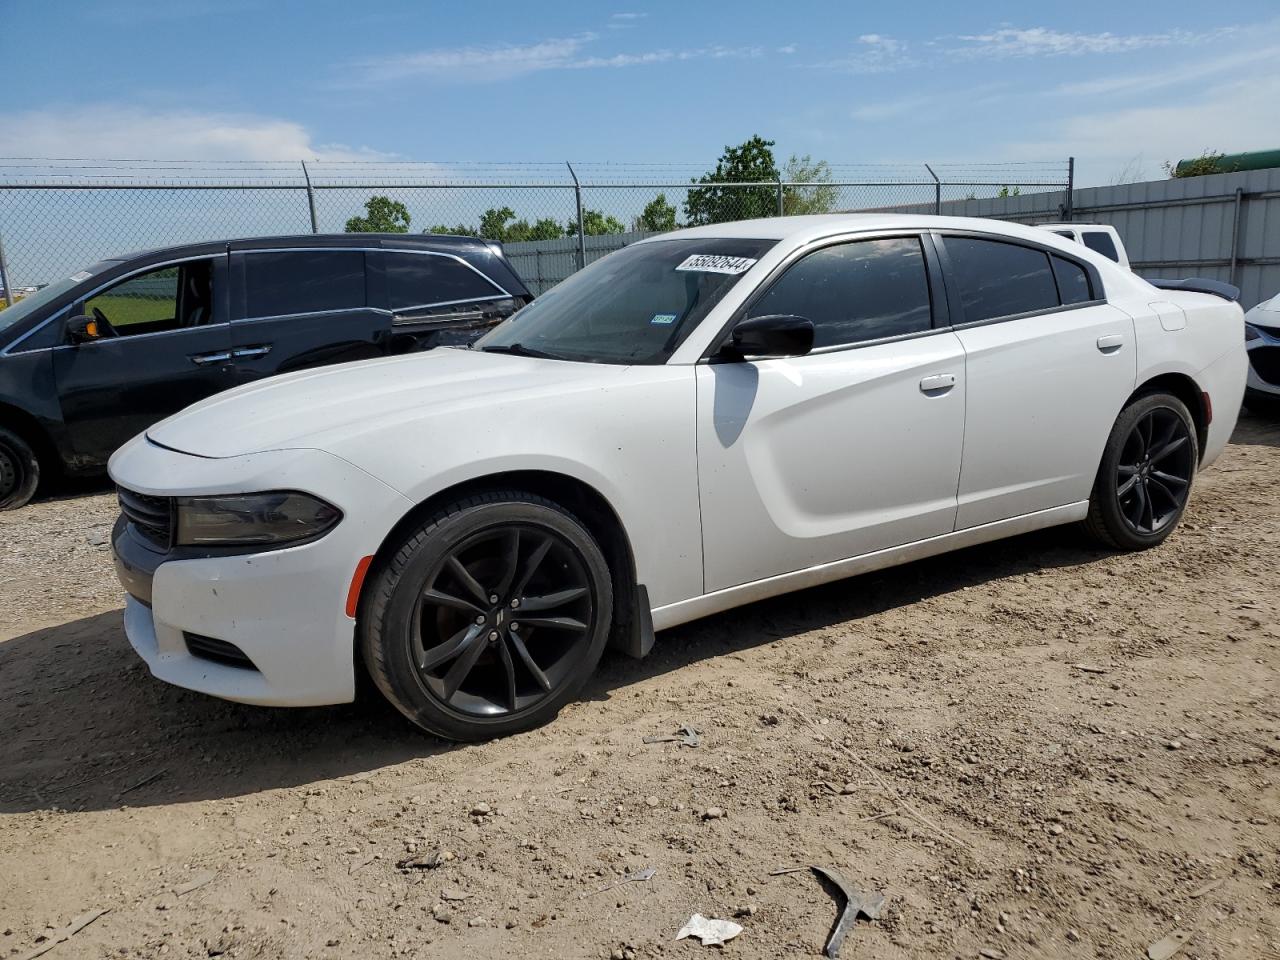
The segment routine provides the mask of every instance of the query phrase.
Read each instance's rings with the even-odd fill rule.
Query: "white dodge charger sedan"
[[[695,228],[638,242],[592,264],[521,310],[473,346],[302,371],[235,389],[195,405],[133,439],[110,460],[123,514],[112,536],[129,640],[159,679],[227,699],[267,705],[326,705],[353,699],[360,664],[401,712],[430,732],[460,741],[490,737],[543,724],[584,684],[610,642],[637,657],[649,651],[655,631],[771,595],[1046,526],[1078,521],[1110,548],[1133,550],[1160,544],[1178,523],[1198,470],[1221,454],[1237,418],[1247,373],[1242,313],[1225,284],[1185,280],[1160,289],[1081,245],[1039,229],[976,219],[870,214],[757,220]]]

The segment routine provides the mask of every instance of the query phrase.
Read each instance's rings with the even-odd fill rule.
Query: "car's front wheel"
[[[365,662],[376,685],[401,712],[425,730],[451,740],[480,740],[528,729],[548,721],[573,697],[597,665],[609,634],[613,601],[610,572],[601,549],[585,526],[571,513],[545,498],[517,490],[476,495],[444,506],[403,537],[370,581],[361,610],[361,640]]]
[[[39,463],[30,445],[19,435],[0,426],[0,510],[16,509],[28,503],[34,494],[39,483],[40,473]]]
[[[1173,531],[1185,509],[1199,460],[1198,442],[1194,423],[1185,404],[1172,394],[1152,393],[1135,398],[1120,414],[1107,441],[1091,497],[1086,529],[1097,539],[1110,547],[1126,550],[1146,549],[1162,542]]]

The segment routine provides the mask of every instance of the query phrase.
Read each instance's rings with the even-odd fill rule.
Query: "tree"
[[[997,198],[1006,198],[1020,196],[1020,188],[1016,186],[1011,187],[1007,185],[1003,185],[996,195]]]
[[[1162,165],[1167,175],[1171,178],[1183,178],[1200,176],[1233,171],[1235,167],[1229,168],[1221,162],[1225,156],[1223,152],[1206,149],[1197,157],[1175,164],[1170,161],[1165,161]]]
[[[690,225],[696,225],[775,215],[777,211],[777,188],[768,182],[780,179],[772,149],[774,143],[756,135],[735,148],[727,145],[714,170],[691,182],[710,185],[690,189],[685,202],[686,219]],[[762,186],[732,188],[715,184],[764,183]]]
[[[831,185],[832,173],[827,161],[815,161],[807,154],[801,158],[793,154],[787,161],[781,177],[785,182],[819,184],[807,187],[783,187],[783,212],[787,215],[823,214],[833,212],[837,198],[837,188]]]
[[[479,237],[480,235],[475,228],[460,224],[452,227],[442,224],[438,224],[429,227],[423,232],[427,234],[442,234],[458,236]]]
[[[554,219],[546,218],[535,221],[532,225],[525,219],[515,220],[515,213],[511,207],[490,208],[481,215],[479,226],[479,235],[502,243],[561,238],[565,233]]]
[[[677,212],[675,207],[668,202],[665,193],[660,193],[645,206],[640,215],[633,223],[633,229],[638,231],[661,232],[667,232],[677,229],[676,217]]]
[[[624,224],[611,215],[605,215],[600,210],[584,209],[583,214],[583,232],[588,236],[624,233],[626,228]],[[575,219],[568,222],[564,231],[567,236],[578,236],[578,223]]]
[[[347,220],[345,227],[345,232],[374,233],[407,233],[411,222],[410,214],[404,204],[384,196],[373,195],[365,203],[366,215],[362,217],[356,216]]]

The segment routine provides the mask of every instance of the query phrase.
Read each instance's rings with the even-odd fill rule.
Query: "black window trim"
[[[912,238],[920,242],[925,263],[927,284],[929,293],[931,325],[928,329],[844,344],[834,344],[814,349],[804,356],[821,355],[932,336],[952,329],[949,320],[951,307],[945,291],[944,275],[932,233],[929,229],[891,230],[854,233],[820,238],[791,251],[756,287],[735,311],[713,339],[697,362],[710,364],[741,361],[724,359],[719,353],[735,325],[747,316],[754,305],[798,261],[811,254],[829,247],[864,241]]]
[[[1096,266],[1055,247],[1029,239],[973,230],[935,229],[930,231],[934,237],[944,279],[950,309],[953,315],[962,319],[950,329],[960,330],[1097,306],[1108,303],[1100,272]],[[1051,261],[1048,266],[1060,302],[1055,306],[1008,315],[969,321],[963,319],[964,313],[955,281],[955,271],[947,254],[945,241],[947,237],[967,238],[1006,243],[1042,252],[1049,256],[1057,256],[1084,269],[1090,284],[1092,299],[1074,304],[1063,304]]]

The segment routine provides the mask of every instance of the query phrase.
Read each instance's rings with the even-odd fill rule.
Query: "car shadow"
[[[229,703],[153,680],[124,637],[120,610],[41,629],[0,644],[0,811],[109,809],[235,797],[340,778],[450,751],[456,747],[420,733],[368,685],[351,705],[303,709],[265,708]],[[1090,563],[1107,555],[1088,547],[1072,529],[1066,528],[1030,534],[766,600],[661,633],[652,655],[640,661],[610,652],[580,697],[606,701],[616,690],[727,652],[740,651],[837,623],[854,621],[935,595],[1041,569]]]
[[[1246,409],[1242,411],[1231,439],[1231,444],[1247,446],[1266,446],[1275,447],[1280,446],[1280,418],[1263,413],[1254,413]]]

